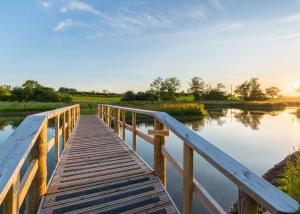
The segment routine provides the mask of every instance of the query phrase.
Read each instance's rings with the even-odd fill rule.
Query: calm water
[[[232,109],[222,110],[210,110],[208,116],[203,119],[183,120],[182,122],[191,129],[195,131],[208,140],[213,144],[231,156],[259,175],[264,174],[267,170],[280,161],[290,152],[299,148],[300,142],[300,110],[293,108],[275,111],[253,111]],[[195,154],[194,159],[194,175],[215,199],[223,206],[225,210],[228,210],[237,197],[237,187],[227,179],[204,160],[200,156]],[[167,162],[167,188],[173,199],[180,209],[182,204],[182,179],[172,167]],[[0,116],[0,145],[8,137],[22,120],[24,116]],[[183,145],[180,139],[172,134],[167,139],[167,147],[170,152],[178,161],[182,162]],[[153,168],[153,146],[138,138],[137,150],[141,157]],[[194,202],[194,213],[205,213],[200,202],[195,197]],[[49,174],[54,168],[55,164],[54,155],[54,151],[50,151],[49,156]],[[146,132],[153,125],[150,123],[139,123],[138,128]],[[127,143],[131,146],[131,133],[127,132]],[[49,134],[49,139],[53,134],[53,130],[50,123]]]

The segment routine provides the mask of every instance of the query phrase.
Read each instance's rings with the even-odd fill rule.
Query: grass
[[[126,106],[127,107],[143,109],[157,111],[162,111],[167,113],[173,116],[201,116],[206,114],[203,104],[196,103],[172,102],[119,102],[121,103],[116,103],[116,105]]]
[[[119,102],[121,99],[121,97],[100,97],[84,96],[72,96],[73,103],[74,101],[75,103],[82,102]]]
[[[296,152],[294,156],[290,155],[286,163],[282,177],[279,181],[280,185],[279,188],[286,193],[296,200],[300,203],[300,153]]]
[[[47,111],[53,109],[59,108],[69,105],[65,103],[60,103],[54,102],[56,103],[46,102],[26,102],[22,103],[16,102],[0,102],[0,112],[6,112],[10,113],[17,112],[34,112]]]

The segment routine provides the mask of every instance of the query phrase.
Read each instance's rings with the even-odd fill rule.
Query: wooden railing
[[[38,209],[42,196],[44,196],[47,190],[47,154],[55,144],[55,155],[56,161],[59,161],[60,153],[59,149],[60,147],[59,140],[61,135],[62,137],[63,148],[64,148],[79,117],[80,113],[80,105],[74,105],[72,106],[28,116],[24,120],[6,141],[1,144],[0,149],[0,204],[3,206],[4,214],[19,213],[20,208],[25,198],[26,198],[26,213],[36,213]],[[55,128],[55,136],[48,140],[48,136],[47,132],[48,128],[48,121],[54,118]],[[25,174],[21,177],[21,169],[25,163],[29,162]]]
[[[238,162],[207,141],[175,119],[164,112],[160,112],[137,109],[108,105],[100,104],[97,107],[97,114],[104,123],[110,128],[113,121],[115,133],[120,135],[120,124],[122,127],[122,139],[125,143],[126,135],[125,137],[126,129],[132,132],[132,149],[136,152],[136,137],[138,136],[154,146],[154,171],[166,187],[166,159],[183,177],[183,214],[190,214],[192,210],[193,192],[198,197],[209,213],[226,213],[222,208],[198,181],[193,177],[193,156],[195,152],[202,157],[229,179],[239,187],[239,213],[259,213],[259,207],[266,209],[272,213],[296,213],[299,207],[296,201]],[[176,160],[168,151],[165,146],[166,138],[169,134],[169,130],[182,140],[184,145],[183,154],[183,165]],[[148,133],[144,133],[136,128],[136,114],[148,115],[154,118],[153,130],[148,130]],[[126,112],[131,113],[131,125],[126,123]],[[121,112],[122,118],[119,117]]]

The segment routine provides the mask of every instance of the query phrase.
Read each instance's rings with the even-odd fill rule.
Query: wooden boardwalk
[[[159,214],[168,213],[178,213],[177,209],[168,195],[159,179],[155,175],[150,167],[145,164],[115,133],[101,122],[97,116],[81,116],[75,128],[59,163],[53,178],[48,189],[41,209],[41,213],[144,213],[155,213]]]

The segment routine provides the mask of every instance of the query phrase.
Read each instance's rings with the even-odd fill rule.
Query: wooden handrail
[[[59,160],[59,138],[62,133],[63,137],[63,144],[64,146],[71,133],[70,131],[75,125],[79,117],[80,108],[79,104],[71,106],[27,116],[11,135],[0,145],[0,204],[3,205],[5,213],[18,213],[24,199],[27,195],[27,201],[31,204],[27,204],[26,208],[28,213],[32,213],[36,212],[42,196],[46,193],[47,183],[47,154],[55,144],[55,149],[56,159]],[[48,141],[47,138],[48,120],[53,118],[55,118],[55,136]],[[20,171],[26,160],[28,160],[30,164],[21,180],[20,178]],[[63,116],[63,118],[62,128],[60,128],[60,117]],[[68,120],[66,121],[66,114]]]
[[[192,202],[191,193],[196,192],[203,204],[210,213],[224,213],[220,206],[213,199],[193,176],[193,153],[196,152],[230,180],[238,186],[240,192],[244,192],[246,194],[240,194],[239,203],[241,213],[256,213],[259,205],[273,213],[296,213],[299,208],[298,202],[253,172],[206,140],[166,113],[162,112],[130,108],[104,104],[100,104],[96,107],[102,111],[98,110],[98,116],[104,121],[110,120],[110,115],[106,114],[115,108],[123,112],[130,112],[132,115],[139,114],[147,115],[153,117],[157,125],[154,124],[154,129],[164,127],[172,132],[184,142],[184,166],[181,170],[183,175],[184,189],[183,202],[184,200],[183,208],[185,213],[191,213]],[[175,168],[180,168],[177,161],[172,158],[165,148],[161,140],[160,135],[154,135],[153,143],[155,148],[154,151],[154,168],[155,172],[165,185],[165,158],[169,159],[171,163],[175,164]],[[123,119],[122,127],[132,131],[136,125],[136,121],[130,126]],[[147,141],[145,135],[148,134],[138,132],[138,135]],[[125,139],[125,132],[121,138]],[[105,123],[110,127],[111,123]],[[138,131],[135,131],[135,136]],[[135,150],[136,145],[133,145]],[[164,133],[160,131],[159,133]]]

